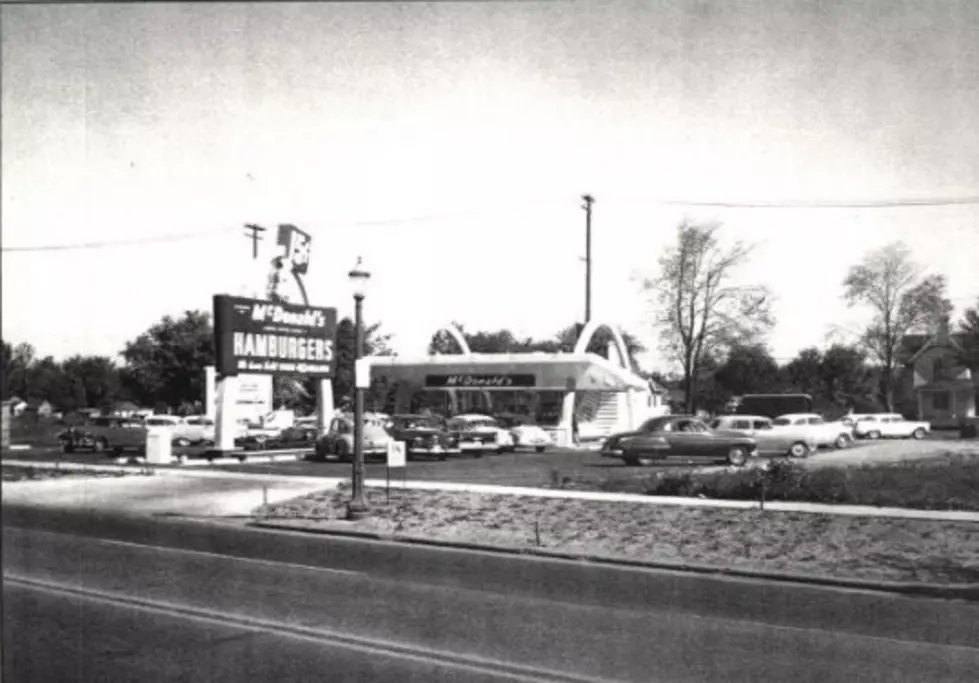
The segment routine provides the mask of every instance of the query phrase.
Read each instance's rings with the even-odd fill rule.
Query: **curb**
[[[565,561],[593,563],[627,568],[678,572],[809,585],[820,587],[879,592],[931,598],[950,599],[979,602],[979,583],[952,585],[840,579],[784,573],[725,568],[704,565],[657,562],[592,554],[582,554],[542,548],[493,545],[473,542],[442,540],[415,536],[342,529],[330,529],[303,527],[271,521],[251,521],[248,526],[272,530],[285,531],[414,545],[522,556]]]

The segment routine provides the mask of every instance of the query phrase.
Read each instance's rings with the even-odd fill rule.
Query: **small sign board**
[[[355,363],[355,388],[362,389],[369,389],[371,385],[371,378],[370,374],[371,367],[370,362],[370,358],[366,357],[357,360]]]
[[[406,468],[406,444],[401,441],[395,441],[393,440],[388,443],[387,450],[387,468]]]

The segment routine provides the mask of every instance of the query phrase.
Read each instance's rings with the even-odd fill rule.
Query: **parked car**
[[[549,446],[554,444],[550,434],[540,426],[533,423],[533,419],[529,416],[509,414],[503,414],[495,416],[498,423],[509,431],[514,443],[514,448],[532,448],[539,453],[544,451]]]
[[[677,460],[692,463],[725,463],[735,466],[743,466],[751,458],[757,457],[758,451],[755,439],[739,431],[713,430],[699,418],[685,415],[671,415],[651,418],[634,431],[615,434],[606,439],[601,450],[602,457],[619,458],[627,465],[649,465],[659,461]]]
[[[58,435],[64,453],[72,453],[79,450],[91,449],[96,452],[107,452],[120,453],[125,450],[143,451],[146,445],[147,431],[140,419],[117,417],[97,417],[89,423],[78,427],[72,427]]]
[[[906,420],[902,415],[893,413],[854,415],[854,435],[858,438],[876,439],[885,438],[906,438],[923,439],[931,430],[930,422]]]
[[[726,415],[715,418],[709,426],[715,430],[738,431],[754,438],[757,444],[759,455],[766,456],[781,456],[785,455],[797,458],[805,457],[814,452],[817,448],[815,441],[809,438],[804,434],[794,434],[773,429],[773,420],[764,416],[750,415]]]
[[[333,457],[343,460],[351,460],[354,453],[354,420],[352,415],[348,414],[335,416],[330,422],[326,432],[316,440],[314,456],[321,460]],[[388,445],[392,440],[392,436],[385,427],[382,421],[373,416],[367,415],[364,419],[362,437],[362,446],[365,457],[376,456],[386,456]]]
[[[392,439],[405,443],[406,457],[426,456],[445,461],[449,455],[459,455],[461,451],[458,437],[449,431],[445,422],[442,418],[435,416],[409,415],[395,415],[387,419],[388,429]]]
[[[458,436],[461,449],[463,453],[471,452],[475,454],[513,452],[515,449],[515,442],[509,431],[496,420],[488,415],[476,414],[464,414],[455,416],[448,421],[448,429]]]
[[[848,447],[853,441],[853,429],[843,422],[827,422],[820,415],[812,413],[783,414],[773,420],[773,430],[790,438],[798,438],[813,442],[818,446],[830,446],[840,449]]]
[[[192,443],[196,444],[213,443],[215,439],[216,428],[214,419],[201,415],[185,417],[182,431],[182,435]]]

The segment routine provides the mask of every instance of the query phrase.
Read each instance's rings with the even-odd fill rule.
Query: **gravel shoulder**
[[[442,492],[394,490],[388,503],[382,488],[368,490],[373,516],[356,523],[343,520],[349,491],[326,490],[255,510],[255,515],[264,520],[318,530],[346,530],[513,547],[542,548],[571,553],[678,565],[687,564],[748,571],[784,573],[816,577],[955,585],[979,583],[979,524],[747,510],[692,509],[640,504]]]

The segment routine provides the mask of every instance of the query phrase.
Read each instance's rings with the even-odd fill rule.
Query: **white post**
[[[318,380],[317,385],[317,396],[316,412],[318,433],[324,433],[328,427],[334,413],[334,405],[332,379],[327,378]]]
[[[217,405],[215,423],[215,449],[221,451],[231,451],[235,449],[234,441],[236,430],[236,403],[238,384],[238,376],[228,376],[219,380],[217,384]]]
[[[213,420],[215,419],[217,407],[216,384],[217,380],[216,369],[214,366],[205,366],[205,416]]]
[[[559,424],[559,430],[557,436],[557,446],[566,447],[573,444],[573,419],[575,407],[575,400],[576,392],[573,390],[566,392],[563,398],[561,417]]]

